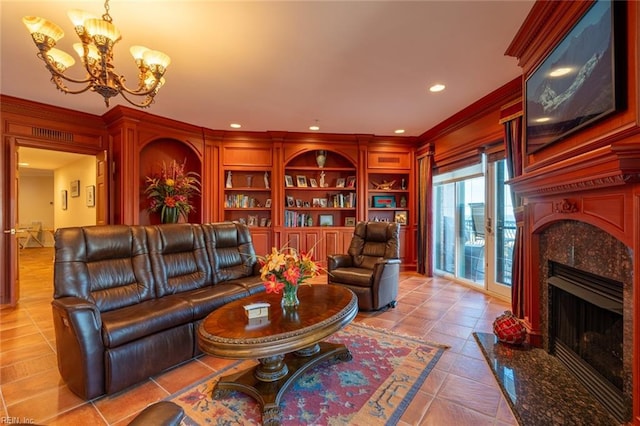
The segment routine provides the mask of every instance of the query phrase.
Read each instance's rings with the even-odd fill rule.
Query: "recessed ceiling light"
[[[316,131],[320,130],[320,128],[318,124],[318,120],[316,118],[315,123],[315,124],[310,126],[309,129],[309,130]]]
[[[534,120],[534,121],[538,123],[542,123],[547,122],[551,120],[550,117],[542,117]]]
[[[20,167],[28,167],[29,165],[29,163],[23,162],[19,162],[18,165]]]
[[[437,84],[432,85],[429,89],[430,91],[436,93],[434,92],[439,92],[444,90],[445,89],[445,85],[437,83],[439,84]]]
[[[393,132],[396,134],[402,134],[406,131],[403,129],[398,129]]]
[[[232,123],[231,125],[230,123],[230,127],[236,129],[237,129],[241,128],[241,124],[236,123]]]

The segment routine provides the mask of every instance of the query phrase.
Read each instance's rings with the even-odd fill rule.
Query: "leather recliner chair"
[[[378,222],[359,222],[356,226],[347,254],[336,254],[328,256],[328,283],[347,287],[357,295],[359,309],[365,311],[377,310],[387,307],[395,307],[399,284],[399,271],[401,262],[399,258],[399,227],[398,223]]]

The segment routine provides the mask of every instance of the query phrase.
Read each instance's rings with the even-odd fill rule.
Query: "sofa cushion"
[[[345,267],[346,268],[341,268],[331,271],[331,282],[347,283],[353,286],[365,287],[369,288],[372,284],[372,270],[367,268]]]
[[[211,266],[208,261],[201,226],[189,224],[171,224],[167,225],[146,227],[148,238],[151,264],[156,281],[156,291],[157,297],[161,297],[208,286],[212,284]]]
[[[228,281],[227,282],[243,287],[248,294],[251,295],[267,291],[264,284],[259,275],[251,275],[253,276],[244,277]]]
[[[154,281],[148,254],[147,238],[144,228],[139,226],[113,225],[107,227],[103,226],[59,228],[55,233],[54,298],[69,297],[77,297],[96,305],[101,312],[108,311],[150,300],[155,296]]]
[[[254,272],[254,266],[257,260],[250,232],[247,226],[231,222],[222,222],[220,223],[206,224],[202,225],[206,245],[210,263],[212,265],[214,280],[215,283],[251,276]]]
[[[205,317],[218,307],[235,300],[245,297],[249,294],[244,287],[230,283],[219,283],[213,286],[181,293],[176,296],[189,303],[192,308],[193,316],[196,321]]]
[[[105,347],[113,348],[155,333],[188,323],[193,320],[193,310],[191,305],[184,300],[175,296],[167,296],[160,299],[151,300],[102,314],[102,336]]]

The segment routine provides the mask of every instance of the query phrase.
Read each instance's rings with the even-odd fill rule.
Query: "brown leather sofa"
[[[355,227],[353,236],[347,254],[339,254],[329,255],[327,263],[328,283],[343,286],[350,289],[357,295],[359,310],[364,311],[379,310],[388,307],[395,307],[399,286],[399,272],[401,262],[399,258],[399,224],[392,222],[358,222]]]
[[[259,274],[259,269],[249,229],[240,223],[225,222],[209,224],[178,224],[151,226],[116,225],[62,228],[55,233],[55,250],[53,315],[56,337],[58,365],[62,377],[72,391],[85,400],[122,390],[151,376],[200,354],[196,336],[198,323],[213,310],[229,302],[264,290]]]

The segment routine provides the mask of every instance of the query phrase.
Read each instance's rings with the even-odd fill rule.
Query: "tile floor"
[[[71,393],[58,374],[55,354],[56,346],[51,314],[53,248],[27,248],[21,253],[21,300],[16,308],[4,307],[0,310],[0,424],[21,422],[45,425],[124,425],[147,405],[160,400],[224,366],[228,361],[206,356],[193,360],[120,393],[86,402]],[[493,320],[509,306],[504,302],[443,278],[428,278],[412,273],[402,273],[397,307],[381,313],[359,313],[356,321],[410,335],[450,346],[433,370],[401,420],[400,425],[474,425],[518,425],[472,335],[472,331],[491,332]]]

